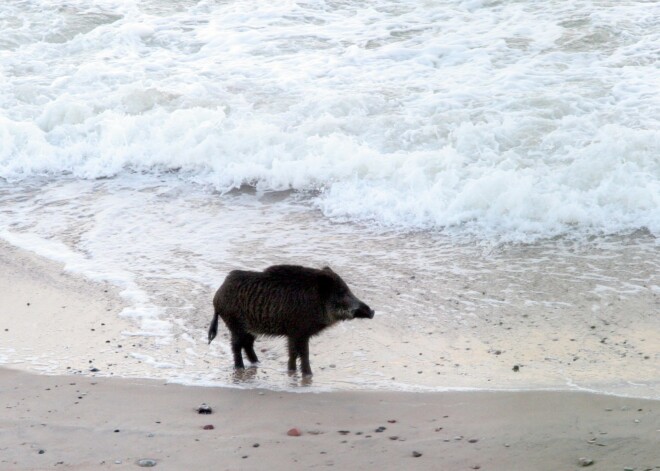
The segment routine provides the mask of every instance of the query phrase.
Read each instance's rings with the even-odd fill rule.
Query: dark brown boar
[[[300,356],[302,373],[307,376],[312,375],[309,359],[309,338],[339,321],[361,318],[373,318],[374,311],[354,295],[342,278],[327,266],[321,270],[292,265],[276,265],[259,272],[237,270],[230,272],[216,293],[213,301],[215,313],[208,332],[209,343],[217,336],[218,316],[222,318],[231,333],[231,342],[235,368],[244,368],[242,349],[252,363],[257,363],[258,359],[253,347],[256,335],[283,336],[288,337],[288,370],[296,371],[296,359]]]

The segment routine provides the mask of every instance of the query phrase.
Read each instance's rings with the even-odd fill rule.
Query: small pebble
[[[212,412],[212,408],[205,403],[204,403],[196,409],[199,414],[211,414]]]
[[[382,426],[381,426],[376,429],[375,430],[376,433],[380,433],[386,430],[386,427]]]
[[[478,441],[478,439],[469,439],[468,442],[471,443],[477,443]]]
[[[413,451],[412,454],[413,457],[418,458],[416,457],[421,457],[422,455],[423,454],[417,451]]]
[[[41,449],[38,451],[38,454],[44,454],[45,452],[45,450]]]
[[[203,429],[206,430],[212,430],[214,429],[214,425],[210,424],[203,426]]]
[[[345,430],[341,430],[337,432],[342,435],[346,435],[350,433],[350,431]]]
[[[301,431],[297,428],[296,429],[295,427],[288,430],[287,435],[296,437],[301,435]]]
[[[117,464],[122,464],[122,461],[120,460],[115,460],[114,463]]]
[[[513,367],[513,371],[516,372],[518,372],[520,368],[519,365],[514,365]]]
[[[395,419],[391,419],[386,422],[390,423],[396,423],[397,421]]]
[[[255,448],[257,448],[261,445],[258,443],[254,443],[253,446]]]
[[[139,459],[136,464],[141,467],[152,467],[156,466],[157,463],[156,460],[150,459]]]
[[[583,467],[591,466],[594,462],[594,460],[582,457],[578,461],[579,465]]]

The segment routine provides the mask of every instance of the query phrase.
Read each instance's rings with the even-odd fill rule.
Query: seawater
[[[119,314],[134,321],[135,329],[124,334],[143,339],[134,355],[153,367],[140,373],[200,384],[232,384],[226,338],[207,348],[203,342],[212,293],[231,268],[259,269],[275,262],[333,266],[378,313],[374,322],[344,324],[318,338],[315,383],[322,387],[437,388],[448,387],[591,387],[657,397],[658,323],[658,235],[660,231],[660,54],[660,4],[653,2],[509,2],[487,1],[391,2],[121,1],[8,1],[0,5],[0,238],[66,264],[68,270],[120,286],[127,307]],[[268,386],[288,384],[280,369],[285,348],[269,340],[263,366],[251,381]],[[512,364],[522,363],[524,375],[510,375]]]

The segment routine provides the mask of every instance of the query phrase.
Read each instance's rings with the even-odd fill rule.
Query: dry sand
[[[277,392],[268,390],[193,387],[169,384],[162,380],[107,377],[124,371],[141,372],[140,360],[126,354],[120,346],[132,325],[115,314],[122,309],[114,288],[61,274],[61,267],[5,245],[0,252],[0,360],[8,366],[0,370],[0,470],[136,468],[138,459],[155,459],[158,469],[184,470],[207,469],[300,469],[316,467],[336,467],[341,469],[536,470],[581,470],[580,459],[594,460],[589,469],[612,470],[660,470],[660,401],[565,391],[415,393],[348,391],[324,393]],[[212,415],[199,415],[194,409],[205,402],[215,409]],[[38,373],[60,373],[67,364],[71,375],[50,376]],[[288,429],[300,428],[301,437],[286,436]],[[213,430],[204,430],[203,425],[214,425]]]

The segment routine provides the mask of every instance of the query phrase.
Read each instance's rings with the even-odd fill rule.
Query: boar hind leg
[[[258,358],[254,350],[255,336],[249,333],[246,333],[243,338],[243,347],[248,358],[251,363],[258,363]]]
[[[231,332],[231,343],[232,351],[234,359],[234,367],[237,369],[243,369],[244,365],[242,356],[243,340],[243,333]]]
[[[291,373],[296,371],[296,362],[298,355],[298,353],[294,339],[290,338],[288,340],[288,350],[289,354],[288,365],[288,369]]]
[[[254,350],[254,346],[255,336],[245,331],[240,331],[232,331],[231,338],[231,342],[235,368],[240,369],[244,368],[244,364],[242,354],[243,349],[251,363],[258,363],[258,358]]]

